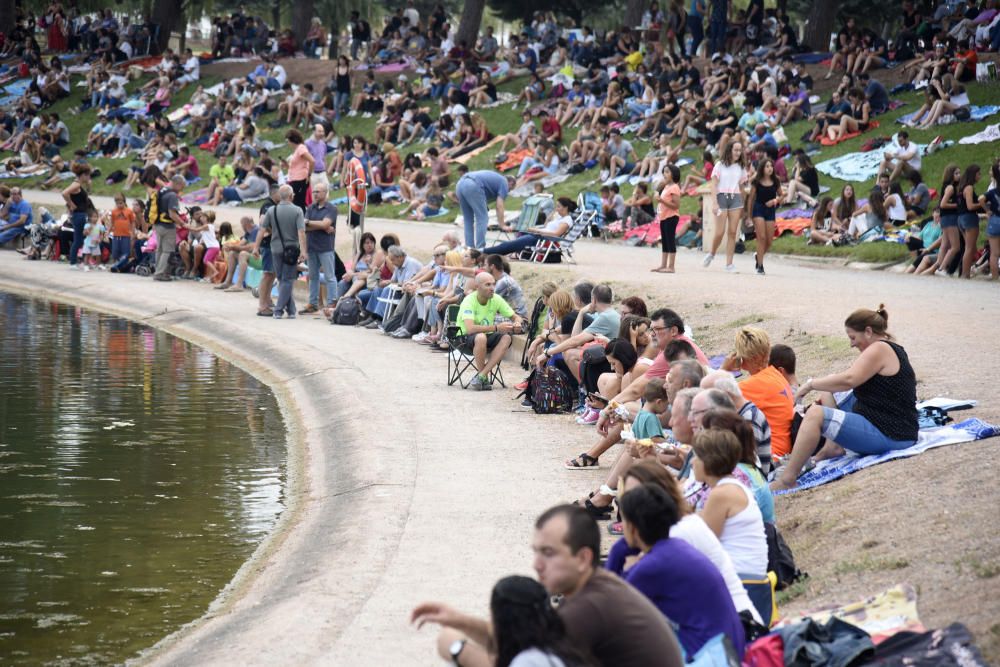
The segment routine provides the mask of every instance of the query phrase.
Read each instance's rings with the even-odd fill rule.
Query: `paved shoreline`
[[[123,316],[149,324],[203,346],[260,377],[276,391],[289,429],[288,507],[277,528],[202,618],[160,642],[142,661],[157,664],[376,664],[392,657],[406,664],[427,662],[433,654],[433,634],[409,629],[406,616],[414,603],[426,598],[446,598],[465,608],[484,611],[491,586],[499,574],[530,571],[529,533],[536,508],[559,500],[560,476],[552,474],[549,455],[532,443],[549,441],[544,432],[560,425],[535,419],[532,438],[493,439],[497,413],[510,409],[513,390],[474,394],[445,386],[444,357],[363,329],[330,326],[321,320],[276,321],[254,316],[254,301],[245,295],[224,294],[187,281],[161,284],[133,276],[70,272],[64,263],[26,262],[14,252],[0,252],[0,288]]]

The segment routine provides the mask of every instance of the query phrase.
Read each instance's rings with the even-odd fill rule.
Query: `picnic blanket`
[[[661,238],[661,233],[659,222],[655,221],[643,225],[637,226],[629,230],[625,233],[623,238],[631,245],[649,245],[654,246],[660,242]],[[691,215],[685,215],[678,218],[677,228],[689,223],[691,219]]]
[[[926,632],[925,628],[919,619],[917,608],[917,595],[915,589],[908,584],[899,584],[887,590],[857,602],[842,606],[824,606],[802,614],[791,615],[778,622],[774,629],[790,626],[810,618],[818,623],[824,624],[832,617],[836,617],[866,631],[875,645],[899,632]]]
[[[969,105],[970,117],[969,122],[977,121],[981,121],[990,116],[1000,111],[1000,105]],[[907,124],[916,116],[917,112],[903,115],[896,119],[896,123]],[[939,119],[938,124],[942,124]]]
[[[424,217],[431,218],[440,217],[449,214],[449,209],[442,207],[436,213],[427,215]]]
[[[510,196],[519,197],[527,197],[534,194],[534,183],[540,183],[543,187],[547,188],[567,180],[570,178],[570,174],[563,172],[549,175],[516,188],[510,192]]]
[[[190,205],[196,205],[207,204],[208,200],[208,187],[184,193],[181,198],[182,203]]]
[[[1000,140],[1000,123],[996,124],[990,125],[983,130],[975,134],[960,138],[958,143],[967,145],[991,142]]]
[[[891,460],[915,456],[930,449],[988,438],[1000,435],[1000,427],[975,418],[972,418],[953,424],[920,430],[917,443],[908,448],[888,452],[878,455],[863,456],[850,452],[845,455],[819,462],[815,468],[799,477],[797,487],[786,491],[776,491],[775,495],[792,493],[822,485],[866,468]]]
[[[784,218],[776,219],[775,230],[775,237],[780,237],[786,233],[790,233],[797,236],[802,234],[804,230],[809,228],[811,224],[811,217],[796,217],[792,218]]]
[[[779,211],[776,215],[776,219],[789,219],[805,217],[811,218],[814,210],[808,209],[793,208],[783,211]]]
[[[5,106],[15,102],[22,97],[29,87],[31,82],[30,78],[16,80],[2,87],[4,94],[0,99],[0,106]]]
[[[497,171],[506,171],[520,166],[524,159],[532,155],[534,151],[529,148],[524,148],[511,151],[506,154],[506,159],[495,167]]]
[[[832,53],[828,52],[817,52],[815,53],[807,53],[795,54],[792,58],[793,62],[800,64],[817,64],[832,58]]]
[[[881,150],[849,153],[842,156],[821,162],[815,165],[817,170],[831,177],[846,181],[861,182],[873,179],[876,175],[885,151],[892,150],[901,150],[894,135],[892,144],[886,144]],[[923,152],[926,146],[917,144],[917,148]]]
[[[820,139],[820,143],[824,146],[833,146],[859,136],[864,132],[850,132],[843,134],[838,140],[831,140],[829,137],[825,136]],[[878,120],[871,120],[867,129],[865,132],[867,132],[878,128],[880,124]]]
[[[493,138],[484,145],[470,151],[458,157],[450,159],[450,161],[461,164],[465,164],[474,157],[484,152],[489,148],[502,141],[503,136]]]

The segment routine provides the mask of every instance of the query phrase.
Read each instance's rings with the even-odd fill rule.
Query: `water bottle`
[[[694,56],[693,49],[694,41],[692,36],[688,35],[685,39],[684,47],[684,51],[686,55]]]

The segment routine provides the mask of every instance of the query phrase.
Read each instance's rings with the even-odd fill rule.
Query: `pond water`
[[[242,370],[189,343],[141,324],[68,306],[0,293],[0,664],[105,664],[122,662],[201,614],[273,527],[284,506],[286,434],[276,400],[269,388]]]

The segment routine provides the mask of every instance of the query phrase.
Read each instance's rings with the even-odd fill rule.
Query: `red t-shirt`
[[[555,141],[561,141],[562,137],[562,131],[561,126],[555,118],[550,117],[542,122],[542,134],[547,137],[555,135]]]

